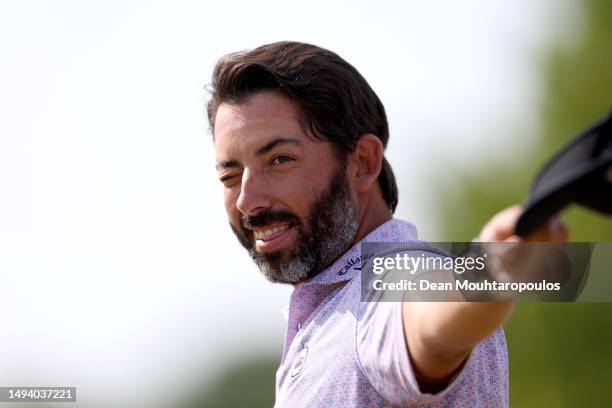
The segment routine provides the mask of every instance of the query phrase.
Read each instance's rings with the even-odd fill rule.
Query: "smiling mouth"
[[[260,240],[266,242],[271,240],[285,231],[289,229],[292,226],[288,224],[283,224],[285,225],[280,225],[276,226],[263,230],[253,230],[254,235],[255,239]]]
[[[294,236],[294,225],[290,223],[286,223],[282,224],[279,224],[267,226],[256,230],[252,230],[255,240],[255,248],[257,252],[268,253],[280,250],[286,247]]]

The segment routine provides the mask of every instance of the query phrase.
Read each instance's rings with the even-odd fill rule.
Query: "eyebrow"
[[[277,146],[285,144],[289,144],[299,146],[303,145],[303,142],[297,139],[291,138],[277,138],[260,147],[255,153],[255,157],[259,157],[269,152]],[[227,160],[223,160],[217,163],[215,167],[217,171],[224,169],[239,167],[240,164],[237,160],[231,159]]]
[[[239,167],[239,162],[236,160],[231,159],[229,160],[223,160],[219,162],[215,165],[215,169],[218,171],[225,169]]]
[[[290,144],[300,146],[304,143],[299,140],[292,138],[278,138],[269,142],[263,146],[258,149],[255,154],[256,158],[257,157],[261,156],[269,152],[277,146],[284,144]]]

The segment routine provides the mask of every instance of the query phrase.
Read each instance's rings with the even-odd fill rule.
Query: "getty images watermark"
[[[401,243],[363,243],[361,249],[362,301],[480,301],[513,300],[569,301],[612,301],[612,274],[608,273],[612,262],[612,243],[474,243],[460,242],[430,243],[413,241]]]
[[[372,257],[372,272],[377,275],[384,275],[390,271],[404,271],[411,275],[415,275],[417,271],[422,272],[445,271],[461,275],[468,271],[473,272],[487,272],[485,262],[489,254],[473,257],[469,256],[459,257],[432,255],[426,255],[422,252],[418,255],[401,254],[397,253],[393,256],[379,257]],[[516,291],[520,293],[525,291],[560,290],[561,286],[560,282],[547,282],[545,279],[539,282],[501,282],[494,280],[471,281],[467,279],[456,279],[452,282],[438,281],[438,278],[430,279],[423,277],[417,280],[402,279],[398,282],[385,282],[382,278],[373,280],[372,284],[373,290],[416,290],[425,291],[459,291],[467,290],[476,291],[490,290],[501,291]]]

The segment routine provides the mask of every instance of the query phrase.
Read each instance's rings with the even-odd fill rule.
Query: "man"
[[[208,115],[214,137],[218,176],[224,187],[224,200],[231,228],[269,281],[294,285],[288,312],[288,327],[282,361],[276,376],[276,407],[386,406],[393,405],[428,406],[507,406],[508,402],[507,350],[501,325],[512,310],[512,302],[478,303],[441,303],[425,302],[361,303],[359,261],[361,242],[407,242],[416,240],[416,229],[410,224],[392,217],[399,197],[392,169],[383,154],[390,134],[383,104],[357,70],[334,53],[309,44],[280,42],[223,57],[214,69]],[[521,208],[513,207],[497,214],[481,232],[479,241],[520,241],[511,231]],[[567,240],[568,230],[557,220],[530,236],[531,240]]]

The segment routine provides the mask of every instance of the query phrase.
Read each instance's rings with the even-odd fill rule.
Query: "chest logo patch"
[[[308,347],[305,346],[300,352],[297,358],[296,359],[291,372],[291,378],[295,377],[300,374],[305,363],[306,358],[308,354]]]

